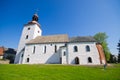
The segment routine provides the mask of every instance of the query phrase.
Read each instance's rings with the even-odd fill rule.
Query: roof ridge
[[[76,36],[78,37],[73,37],[69,38],[69,41],[72,42],[96,42],[96,41],[93,36]]]
[[[75,37],[94,37],[92,36],[72,36]]]
[[[68,37],[68,34],[55,34],[51,35],[45,35],[42,37],[46,36],[44,37],[49,36],[58,36],[67,35]]]

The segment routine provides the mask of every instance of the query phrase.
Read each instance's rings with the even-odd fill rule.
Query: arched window
[[[74,52],[78,52],[78,50],[77,46],[74,46]]]
[[[28,39],[28,35],[26,35],[26,39]]]
[[[92,58],[90,57],[88,57],[88,63],[92,63]]]
[[[36,47],[34,45],[33,52],[34,53],[35,53],[35,49]]]
[[[57,46],[55,44],[55,54],[57,51]]]
[[[29,62],[29,58],[27,58],[27,62]]]
[[[86,49],[87,50],[85,51],[90,52],[90,48],[87,44]]]

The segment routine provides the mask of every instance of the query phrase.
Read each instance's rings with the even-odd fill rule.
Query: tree
[[[10,60],[10,63],[14,63],[15,56],[16,52],[15,50],[11,48],[7,48],[4,52],[4,56],[3,59],[6,60],[6,59]]]
[[[120,63],[120,39],[117,46],[118,48],[117,47],[118,50],[118,63]]]
[[[108,62],[113,63],[117,63],[117,59],[115,55],[110,54],[110,61]]]
[[[106,60],[109,61],[110,59],[110,54],[111,54],[109,49],[108,46],[107,41],[106,41],[108,37],[106,34],[107,33],[102,33],[100,32],[94,35],[95,40],[96,39],[99,44],[100,42],[102,46],[105,54]]]

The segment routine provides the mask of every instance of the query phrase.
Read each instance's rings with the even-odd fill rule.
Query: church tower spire
[[[42,31],[40,27],[40,24],[38,22],[38,15],[36,14],[34,14],[32,18],[32,21],[31,21],[24,25],[24,26],[21,36],[20,41],[18,47],[17,53],[15,59],[15,63],[22,63],[22,60],[23,56],[21,55],[24,55],[24,51],[25,49],[26,43],[33,39],[34,39],[38,36],[41,36],[42,35]]]

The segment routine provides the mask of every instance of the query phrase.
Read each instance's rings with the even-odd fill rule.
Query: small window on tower
[[[27,29],[30,30],[30,27]]]
[[[39,34],[39,31],[38,32]]]
[[[66,56],[66,52],[64,50],[63,55],[64,56]]]
[[[26,39],[28,39],[28,35],[27,34]]]

